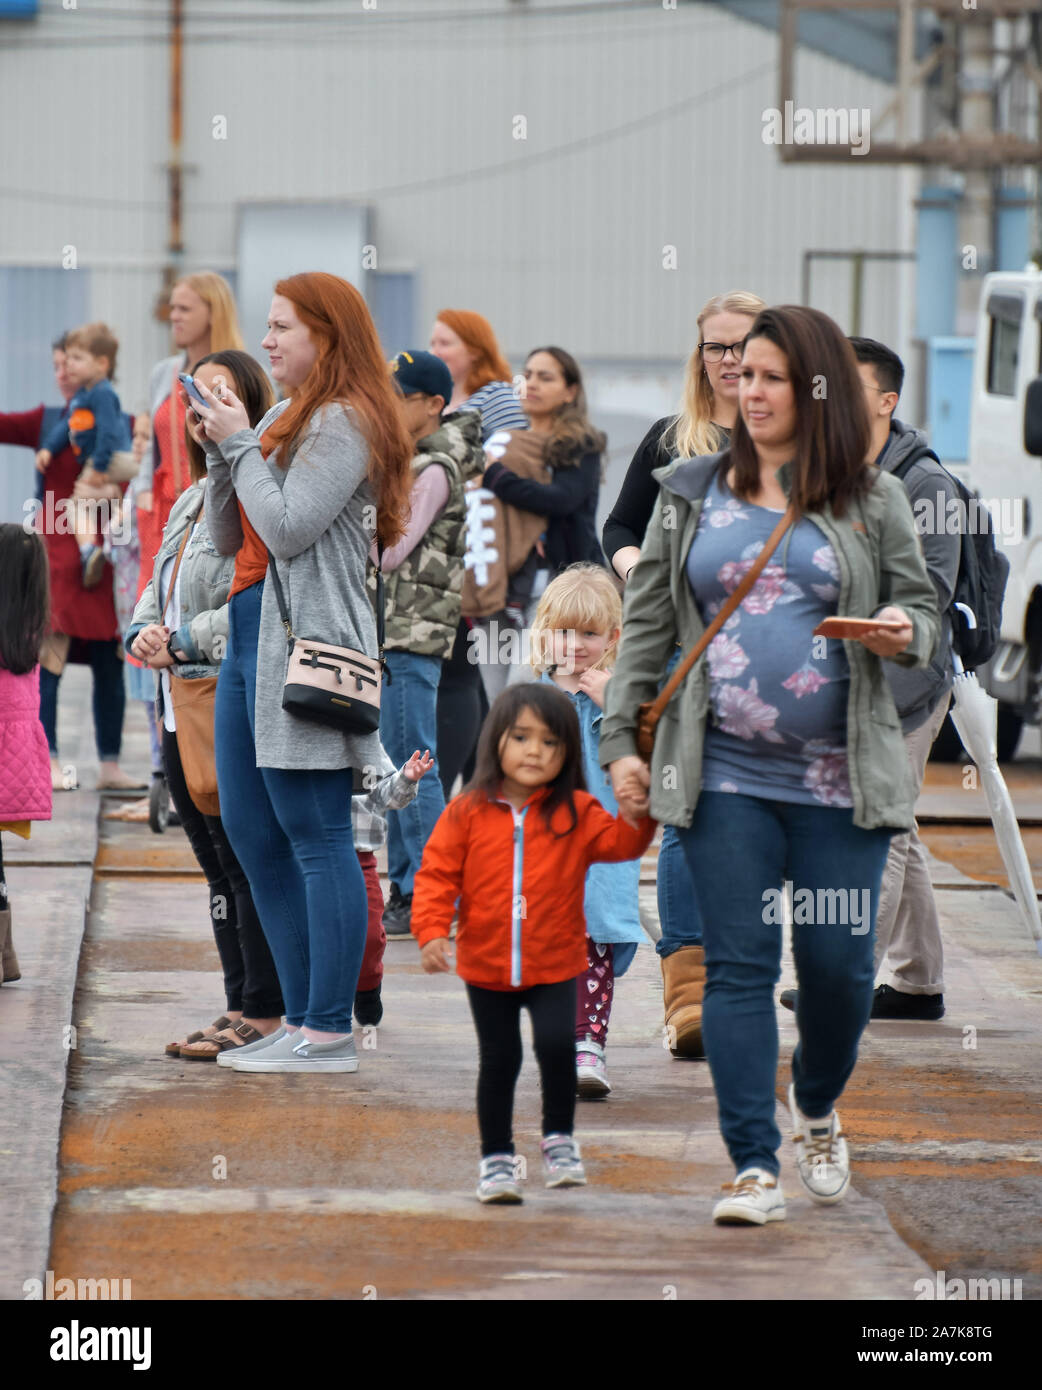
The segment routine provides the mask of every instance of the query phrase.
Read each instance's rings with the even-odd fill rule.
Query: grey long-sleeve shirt
[[[375,618],[365,587],[367,557],[375,526],[376,502],[367,480],[368,446],[347,407],[332,403],[313,415],[306,433],[285,469],[278,465],[279,449],[264,459],[259,439],[288,403],[282,401],[265,415],[254,430],[241,430],[208,450],[208,524],[217,549],[234,554],[243,543],[237,501],[241,502],[249,521],[275,557],[295,634],[377,655]],[[257,766],[289,769],[378,768],[382,751],[378,735],[353,736],[286,712],[281,704],[288,652],[274,590],[266,577],[262,597],[257,662],[255,739]]]

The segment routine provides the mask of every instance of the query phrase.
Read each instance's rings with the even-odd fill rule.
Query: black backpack
[[[977,524],[962,526],[960,562],[949,613],[952,626],[952,645],[966,670],[974,670],[991,659],[999,643],[1003,600],[1010,567],[1008,558],[996,547],[993,521],[986,507],[974,507],[975,497],[959,478],[945,469],[933,451],[925,446],[921,446],[892,471],[892,476],[902,480],[914,463],[926,458],[933,460],[954,483],[964,508],[963,517],[977,516]],[[957,604],[965,604],[975,615],[977,627],[971,628]]]

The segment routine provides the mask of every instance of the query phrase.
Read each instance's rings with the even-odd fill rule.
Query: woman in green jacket
[[[762,311],[753,324],[743,352],[739,416],[728,450],[659,471],[660,496],[625,598],[623,635],[602,728],[600,752],[624,815],[648,814],[678,828],[703,920],[706,967],[703,1036],[717,1094],[721,1128],[738,1175],[714,1210],[715,1221],[760,1224],[785,1218],[777,1155],[781,1137],[774,1120],[778,1038],[773,992],[780,971],[783,885],[792,889],[798,1037],[789,1092],[800,1179],[813,1200],[826,1205],[841,1200],[849,1181],[849,1159],[834,1105],[852,1071],[872,1003],[874,919],[890,835],[913,825],[914,790],[882,659],[925,666],[939,635],[939,618],[905,490],[867,462],[869,426],[853,352],[836,323],[814,309],[784,307]],[[675,641],[687,652],[741,580],[790,504],[797,515],[753,587],[681,685],[658,725],[650,771],[636,752],[637,706],[653,698]],[[819,621],[837,615],[890,621],[847,642],[813,636]]]

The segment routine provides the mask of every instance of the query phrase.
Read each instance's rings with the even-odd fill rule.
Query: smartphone
[[[841,639],[855,640],[868,633],[877,631],[894,632],[901,630],[904,626],[902,622],[893,620],[867,619],[835,616],[824,619],[814,630],[812,635]]]
[[[192,375],[185,373],[179,373],[178,378],[184,387],[186,392],[191,400],[208,409],[210,404],[203,398],[195,384]]]

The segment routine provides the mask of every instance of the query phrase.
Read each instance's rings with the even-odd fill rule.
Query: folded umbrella
[[[1001,856],[1007,872],[1012,890],[1024,921],[1042,956],[1042,925],[1035,887],[1011,797],[997,760],[996,740],[997,702],[979,685],[975,672],[964,670],[958,657],[953,653],[955,668],[951,717],[967,751],[978,768]]]

